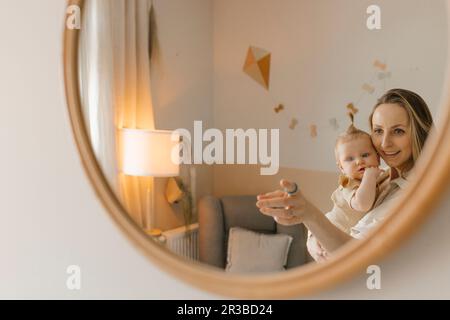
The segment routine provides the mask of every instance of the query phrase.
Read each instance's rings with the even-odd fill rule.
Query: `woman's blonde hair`
[[[378,100],[369,118],[369,124],[371,129],[373,130],[373,122],[372,124],[373,115],[378,106],[385,104],[396,104],[404,108],[407,112],[409,119],[409,125],[411,134],[412,146],[412,155],[414,164],[417,159],[418,159],[433,126],[433,121],[431,113],[425,101],[417,94],[411,91],[404,89],[391,89]]]

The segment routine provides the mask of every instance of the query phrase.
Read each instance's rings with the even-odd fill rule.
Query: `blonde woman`
[[[369,119],[370,123],[372,141],[378,153],[389,167],[389,177],[386,181],[378,198],[373,210],[369,211],[348,233],[342,231],[330,222],[322,212],[318,209],[299,192],[294,192],[298,189],[296,183],[281,179],[280,184],[283,189],[260,195],[256,204],[262,213],[273,217],[279,223],[285,225],[293,225],[303,223],[309,230],[311,234],[307,244],[311,256],[316,260],[326,259],[323,252],[331,253],[352,239],[363,237],[384,219],[388,211],[389,207],[407,185],[409,174],[420,154],[433,125],[432,116],[426,103],[417,93],[403,89],[392,89],[380,98],[375,106]]]

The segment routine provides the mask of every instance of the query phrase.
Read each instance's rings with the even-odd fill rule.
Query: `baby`
[[[366,213],[372,209],[379,193],[378,187],[378,183],[384,179],[386,174],[379,168],[380,162],[380,158],[375,149],[372,143],[370,135],[364,131],[357,129],[353,124],[353,116],[351,115],[352,123],[346,131],[338,137],[335,147],[335,153],[337,165],[341,172],[338,188],[333,193],[331,197],[334,204],[333,209],[325,215],[331,222],[343,231],[349,234],[351,229]],[[326,252],[317,242],[318,249],[323,251],[320,254],[324,257],[328,256]]]

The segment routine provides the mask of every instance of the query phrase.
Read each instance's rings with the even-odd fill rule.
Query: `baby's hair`
[[[367,137],[371,140],[371,135],[368,133],[362,130],[355,127],[354,122],[354,114],[351,112],[348,113],[351,123],[349,127],[347,128],[345,132],[341,133],[338,137],[336,141],[335,148],[335,154],[337,162],[339,163],[337,148],[340,144],[344,143],[363,137]]]
[[[368,136],[370,139],[371,135],[370,134],[354,126],[354,114],[350,112],[349,111],[348,115],[351,121],[351,123],[345,132],[341,133],[338,137],[336,143],[336,145],[353,140],[362,136]]]

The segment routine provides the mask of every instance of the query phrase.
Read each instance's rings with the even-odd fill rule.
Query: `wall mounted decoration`
[[[383,80],[391,77],[391,73],[390,71],[388,72],[382,72],[378,73],[378,78],[379,80]]]
[[[373,65],[375,65],[373,66],[379,69],[379,70],[384,71],[387,69],[387,64],[383,63],[378,60],[375,60]]]
[[[310,124],[310,135],[312,138],[316,138],[318,134],[317,129],[317,125],[313,124]]]
[[[370,94],[373,94],[375,90],[375,87],[369,84],[365,83],[362,87],[362,89]]]
[[[335,118],[331,118],[333,119],[329,119],[329,123],[332,128],[336,131],[339,129],[339,125],[337,119]]]
[[[66,95],[73,132],[86,173],[95,190],[96,194],[118,227],[149,260],[166,272],[191,285],[218,295],[246,299],[276,299],[297,298],[301,295],[309,295],[327,287],[331,287],[357,273],[365,273],[369,265],[376,264],[383,257],[389,254],[421,225],[448,186],[450,178],[450,149],[447,144],[450,139],[450,97],[448,79],[442,86],[445,90],[442,101],[442,110],[439,115],[440,125],[431,139],[414,172],[416,180],[411,183],[388,213],[386,219],[364,239],[352,241],[341,248],[329,259],[320,263],[308,265],[284,272],[260,275],[236,274],[226,273],[220,268],[185,259],[162,247],[161,242],[149,236],[137,222],[129,216],[129,211],[107,180],[97,158],[87,129],[89,124],[83,117],[83,102],[80,87],[80,38],[87,29],[66,29],[64,40],[64,68]],[[296,108],[290,108],[280,113],[277,120],[291,121],[292,127],[304,130],[301,135],[316,134],[324,126],[328,127],[334,123],[328,120],[342,114],[346,102],[351,102],[351,108],[355,114],[360,101],[352,98],[345,98],[344,102],[329,105],[336,108],[327,113],[323,120],[305,118],[310,114],[288,114]],[[274,99],[267,104],[267,113],[273,115],[273,108],[281,101],[294,104],[293,99]],[[297,37],[299,28],[293,28],[288,16],[279,15],[291,33]],[[366,82],[378,89],[377,76],[379,72],[386,72],[387,66],[380,70],[370,65],[374,72],[373,80]],[[69,0],[68,5],[78,5],[85,11],[84,4],[103,3],[98,1]],[[170,52],[180,52],[178,59],[184,58],[186,52],[179,47],[180,43],[176,42],[176,47],[168,47]],[[282,2],[273,2],[273,6],[288,13],[292,8],[283,6]],[[259,7],[246,4],[248,11],[244,16],[248,22],[250,14]],[[315,139],[313,148],[319,148],[325,135],[325,127],[320,138]],[[116,2],[127,6],[131,6],[142,1],[121,0]],[[360,94],[367,95],[361,88],[361,84],[350,83]],[[101,32],[96,39],[103,40],[111,35],[106,32]],[[339,34],[332,35],[337,39],[336,43],[346,42],[345,33],[340,40]],[[136,10],[137,16],[147,16],[148,10]],[[323,10],[316,10],[317,20],[327,22],[320,14]],[[149,70],[148,65],[134,64],[140,70]],[[399,6],[399,16],[407,11],[407,6]],[[184,9],[190,6],[183,1],[177,1]],[[448,63],[443,68],[448,76],[450,72]],[[233,27],[238,23],[234,20],[225,25]],[[308,9],[318,1],[309,0]],[[292,22],[302,22],[294,14]],[[240,65],[234,72],[242,76]],[[414,26],[408,24],[404,27],[407,32]],[[309,106],[313,108],[323,107],[318,103]],[[185,41],[186,46],[192,47],[192,41]],[[147,45],[143,45],[145,55],[147,55]],[[189,12],[181,11],[187,16],[192,17]],[[346,21],[345,17],[338,17],[340,21]],[[193,27],[194,31],[198,26],[197,20]],[[322,183],[318,191],[323,193]],[[348,59],[351,67],[354,60]],[[191,79],[186,76],[185,80],[189,83]],[[170,15],[166,21],[173,21]],[[322,3],[316,8],[324,8]],[[193,32],[185,32],[191,37]],[[129,41],[134,41],[136,37],[131,37]],[[196,19],[178,19],[186,21]],[[131,45],[124,48],[136,48]],[[254,202],[250,206],[255,210]],[[246,26],[239,26],[240,31]],[[148,108],[148,103],[141,104]],[[228,31],[234,28],[224,28]],[[103,10],[97,14],[104,14]],[[119,77],[124,80],[129,78]]]
[[[353,103],[349,103],[347,106],[347,110],[354,115],[356,115],[358,113],[359,109],[356,108]]]
[[[271,53],[263,49],[251,46],[248,50],[247,57],[243,68],[244,72],[261,85],[266,89],[269,90],[270,77],[271,57]]]
[[[289,127],[292,130],[294,130],[298,124],[299,123],[297,119],[295,118],[291,119],[291,121]]]
[[[274,108],[275,113],[278,113],[284,110],[284,106],[283,104],[279,104],[278,106]]]

